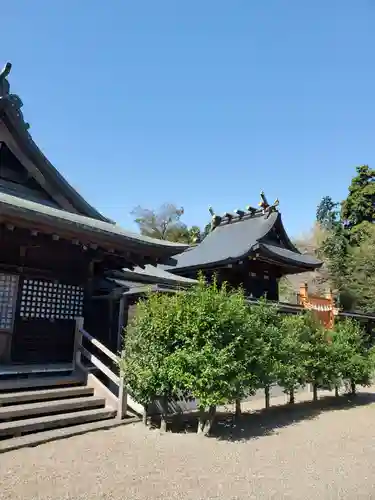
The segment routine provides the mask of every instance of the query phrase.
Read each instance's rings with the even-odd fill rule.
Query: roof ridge
[[[249,219],[263,216],[267,219],[274,212],[280,213],[277,208],[279,204],[279,200],[277,198],[273,204],[269,204],[265,195],[263,191],[260,194],[261,200],[258,204],[259,208],[255,208],[250,205],[246,206],[245,210],[239,209],[235,209],[234,213],[227,212],[222,216],[216,215],[212,207],[208,208],[212,218],[211,223],[211,231],[217,227],[221,227],[229,224],[238,222]]]
[[[234,223],[250,219],[263,217],[267,215],[263,211],[255,212],[257,213],[249,212],[243,212],[243,215],[236,212],[241,212],[243,211],[237,210],[236,209],[234,214],[230,213],[225,213],[222,217],[220,222],[217,227],[223,226]]]

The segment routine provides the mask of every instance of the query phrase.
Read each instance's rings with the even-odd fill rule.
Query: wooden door
[[[64,283],[54,280],[26,278],[21,281],[13,339],[11,356],[14,363],[38,364],[69,363],[73,361],[75,318],[83,315],[83,306],[84,292],[80,286]]]

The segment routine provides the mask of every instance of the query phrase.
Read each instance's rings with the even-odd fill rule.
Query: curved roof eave
[[[73,232],[79,237],[80,234],[90,235],[96,239],[105,240],[108,244],[111,242],[118,244],[126,240],[128,244],[134,247],[140,247],[152,249],[160,253],[163,257],[172,256],[186,249],[187,245],[153,238],[124,230],[120,226],[106,222],[51,207],[10,195],[4,193],[0,193],[0,215],[4,215],[24,220],[30,223],[44,223],[55,229],[57,224],[65,230]]]
[[[275,245],[263,243],[259,243],[259,250],[263,255],[273,257],[280,261],[284,262],[286,265],[290,265],[299,268],[299,273],[302,267],[308,270],[313,270],[319,268],[323,265],[323,262],[318,260],[311,256],[306,254],[301,254],[300,252],[296,252],[286,248]]]
[[[188,286],[197,284],[196,280],[176,275],[169,272],[159,267],[147,264],[144,269],[137,267],[133,269],[123,268],[121,271],[117,270],[109,272],[107,276],[112,279],[127,280],[132,280],[133,282],[154,284],[166,283],[174,285],[179,285]]]

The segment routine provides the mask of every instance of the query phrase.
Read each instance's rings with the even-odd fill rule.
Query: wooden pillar
[[[93,260],[92,259],[89,263],[88,267],[88,271],[87,290],[87,294],[90,299],[93,293],[93,285],[94,273],[95,261]]]
[[[122,295],[119,302],[118,326],[117,333],[117,352],[120,352],[122,348],[123,331],[125,324],[124,325],[125,315],[125,308],[127,308],[127,300],[126,296]]]
[[[117,420],[121,420],[125,418],[127,414],[127,395],[124,376],[121,372],[120,377],[120,381],[118,397]]]
[[[75,328],[74,346],[73,361],[73,369],[75,369],[77,365],[81,365],[81,352],[80,348],[82,344],[82,332],[84,325],[84,320],[82,317],[78,317],[77,319],[76,317]]]
[[[114,323],[114,300],[113,296],[110,295],[108,298],[108,314],[107,318],[108,330],[108,337],[105,341],[104,343],[112,350],[114,349],[114,345],[116,344],[116,338],[114,338],[117,333],[115,334],[113,325]]]

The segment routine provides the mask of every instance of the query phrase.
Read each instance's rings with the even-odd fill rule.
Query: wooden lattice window
[[[25,279],[22,286],[20,306],[20,316],[25,319],[71,320],[83,315],[83,311],[84,291],[82,287],[74,285],[60,283],[56,281],[52,281],[36,279]]]

